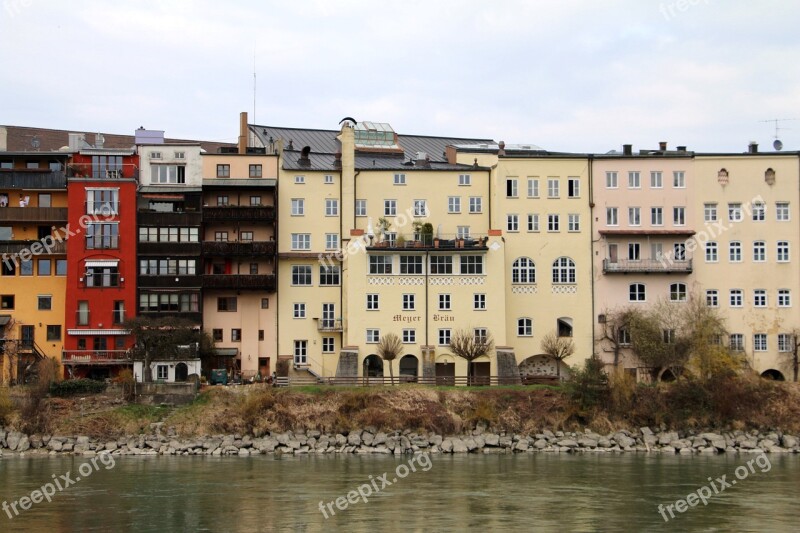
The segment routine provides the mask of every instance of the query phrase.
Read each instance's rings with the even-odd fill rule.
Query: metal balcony
[[[62,353],[62,364],[67,365],[97,365],[120,364],[127,364],[131,363],[131,354],[130,350],[64,350]]]
[[[261,290],[271,292],[275,292],[276,282],[275,275],[257,275],[235,274],[210,274],[203,276],[203,287],[207,289],[253,290]]]
[[[186,256],[199,256],[201,251],[201,246],[199,242],[139,242],[137,246],[137,253],[140,255],[155,255],[167,257]]]
[[[272,206],[214,206],[212,207],[203,207],[202,213],[204,221],[232,222],[230,221],[248,221],[272,223],[275,219],[275,208]]]
[[[607,259],[603,260],[603,274],[609,274],[620,273],[624,274],[631,273],[678,274],[689,274],[693,272],[692,259],[680,260],[665,257],[660,260],[653,259],[637,260],[620,260],[613,262]]]
[[[275,253],[275,241],[238,241],[234,242],[222,241],[208,241],[202,243],[202,251],[204,256],[243,256],[247,257],[266,256],[273,256]]]
[[[19,222],[42,223],[50,223],[67,222],[67,207],[10,207],[0,207],[0,222]]]

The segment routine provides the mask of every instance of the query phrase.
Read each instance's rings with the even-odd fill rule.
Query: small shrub
[[[576,408],[584,412],[592,410],[606,403],[609,391],[608,386],[608,378],[604,370],[604,363],[598,358],[592,357],[586,360],[583,368],[574,368],[572,380],[568,384],[567,388],[569,397]]]
[[[288,375],[290,365],[289,360],[285,359],[280,359],[276,364],[276,375],[279,377],[287,377]]]
[[[104,392],[107,386],[104,382],[88,379],[75,379],[71,380],[66,380],[59,383],[51,383],[50,390],[51,395],[56,396],[64,397],[82,394],[92,394]]]
[[[132,370],[128,369],[122,369],[119,373],[112,381],[112,382],[121,386],[125,400],[128,401],[133,401],[135,396],[135,379]]]
[[[2,426],[10,423],[11,418],[14,408],[13,404],[10,398],[8,393],[8,389],[4,387],[0,387],[0,426]]]

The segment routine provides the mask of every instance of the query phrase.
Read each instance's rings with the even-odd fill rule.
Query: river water
[[[259,456],[247,458],[165,457],[118,457],[91,465],[86,457],[0,458],[0,504],[6,501],[8,511],[0,511],[0,532],[130,531],[135,532],[209,531],[222,532],[345,530],[351,532],[402,531],[709,531],[798,531],[800,508],[800,455],[772,455],[747,465],[755,455],[690,456],[629,454],[620,455],[527,453],[512,455],[433,455],[409,464],[409,457],[377,456]],[[705,507],[701,501],[679,514],[674,502],[700,489],[712,494]],[[56,495],[39,503],[21,500],[50,481]],[[730,486],[715,495],[709,477],[719,492],[724,483],[715,480],[725,475]],[[657,505],[673,505],[673,519],[665,507],[666,522]],[[347,494],[360,488],[367,498],[365,503],[357,493]],[[55,481],[67,486],[58,491]]]

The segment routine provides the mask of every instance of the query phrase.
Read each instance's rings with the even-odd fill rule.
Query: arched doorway
[[[175,365],[175,382],[185,382],[188,377],[188,367],[186,363],[181,362]]]
[[[524,359],[519,365],[520,376],[523,383],[530,382],[534,382],[538,379],[543,378],[556,378],[559,374],[559,362],[546,354],[538,354]],[[560,375],[563,380],[569,377],[569,367],[562,361],[560,364]]]
[[[765,370],[761,375],[762,378],[768,379],[776,381],[785,381],[785,376],[779,371],[774,369]]]
[[[383,377],[383,360],[377,354],[372,354],[365,358],[363,363],[364,369],[364,377]]]
[[[407,382],[416,381],[418,374],[419,361],[416,356],[409,354],[402,357],[399,363],[399,373],[401,377],[401,382]]]

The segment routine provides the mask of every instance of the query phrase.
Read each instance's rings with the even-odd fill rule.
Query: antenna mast
[[[254,41],[253,64],[253,118],[252,123],[255,124],[257,123],[256,118],[256,47]]]

